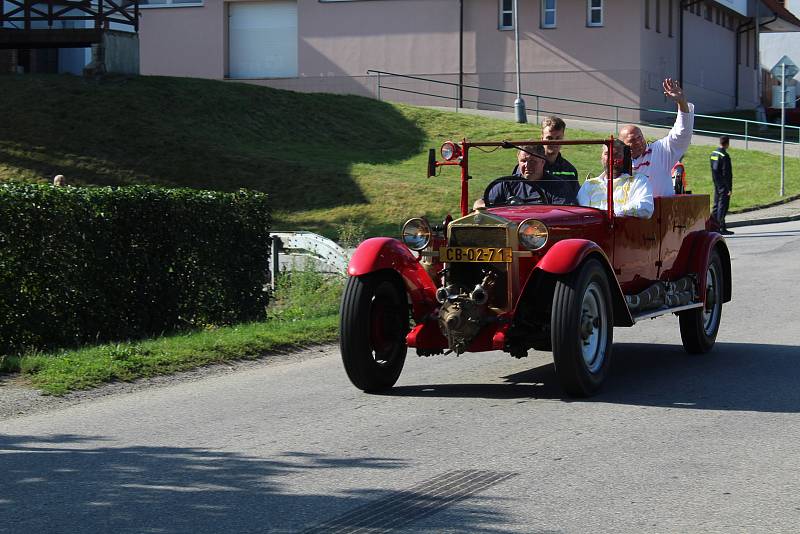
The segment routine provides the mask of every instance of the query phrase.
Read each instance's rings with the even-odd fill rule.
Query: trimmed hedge
[[[271,217],[266,194],[248,191],[232,193],[138,186],[122,188],[78,188],[25,184],[0,184],[0,352],[71,345],[89,342],[128,339],[212,324],[226,324],[263,318],[268,301],[269,233]]]

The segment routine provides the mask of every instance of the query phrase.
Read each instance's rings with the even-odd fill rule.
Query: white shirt
[[[688,103],[689,113],[679,111],[674,124],[669,133],[663,138],[647,145],[645,152],[639,158],[633,159],[633,170],[635,174],[642,174],[648,177],[654,196],[670,196],[674,194],[674,189],[672,183],[671,171],[674,165],[683,155],[690,145],[693,130],[694,116],[694,104]]]
[[[634,176],[623,174],[613,180],[613,191],[614,211],[616,216],[630,216],[642,218],[651,218],[654,212],[654,206],[653,195],[649,180],[645,175],[639,174]],[[604,172],[601,176],[595,178],[587,179],[581,187],[577,196],[577,201],[581,205],[607,210],[607,200],[606,177]]]

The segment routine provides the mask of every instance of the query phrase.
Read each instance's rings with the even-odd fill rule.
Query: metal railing
[[[453,101],[458,111],[460,102],[488,106],[513,109],[513,104],[464,98],[463,89],[516,97],[516,91],[483,87],[467,84],[461,84],[417,76],[400,74],[384,71],[369,69],[366,74],[377,77],[376,96],[380,101],[383,91],[388,90],[397,92]],[[561,116],[614,123],[617,133],[621,123],[620,112],[650,113],[671,116],[677,115],[676,111],[601,103],[575,99],[534,94],[520,93],[529,101],[533,100],[533,107],[526,107],[527,112],[535,115],[537,124],[541,115],[557,114]],[[695,133],[715,136],[726,135],[732,138],[744,139],[745,149],[749,149],[749,141],[756,141],[780,144],[780,138],[766,137],[753,134],[771,128],[780,129],[780,124],[720,116],[700,114],[695,114],[695,118],[729,122],[740,127],[732,130],[714,130],[699,128],[694,129]],[[439,94],[386,85],[386,77],[430,83],[445,88],[453,88],[453,95]],[[582,105],[608,110],[612,113],[614,117],[590,115],[543,108],[541,103],[548,101]],[[787,125],[785,143],[800,146],[800,127]],[[624,123],[635,122],[644,126],[668,128],[668,125],[639,120],[625,120]],[[794,131],[791,141],[788,134]]]

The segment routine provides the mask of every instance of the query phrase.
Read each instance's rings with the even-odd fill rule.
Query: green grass
[[[119,185],[142,183],[227,190],[243,187],[269,192],[275,204],[275,229],[306,229],[336,238],[339,227],[355,220],[370,235],[396,235],[405,219],[423,214],[435,219],[458,211],[459,185],[457,169],[445,168],[437,178],[425,179],[427,147],[437,147],[446,139],[494,140],[535,137],[537,128],[489,118],[385,103],[361,97],[295,93],[231,82],[153,77],[118,78],[97,82],[69,76],[0,76],[4,98],[4,120],[0,122],[0,180],[49,181],[54,174],[65,174],[73,185]],[[778,200],[779,158],[773,155],[732,150],[735,179],[733,210]],[[491,179],[509,173],[515,162],[514,151],[500,150],[490,154],[471,152],[471,197],[476,198]],[[711,192],[707,147],[691,147],[685,161],[693,191]],[[600,172],[598,147],[567,147],[564,152],[583,176]],[[800,162],[793,158],[787,160],[787,194],[800,193]],[[568,128],[569,138],[599,137]]]
[[[291,349],[336,340],[338,331],[338,306],[343,286],[342,277],[327,277],[309,270],[281,277],[275,303],[268,319],[264,321],[219,328],[211,326],[204,330],[146,340],[107,344],[47,353],[35,351],[18,355],[0,356],[0,372],[19,372],[35,387],[47,394],[60,395],[76,390],[88,389],[111,381],[125,381],[173,373],[201,366],[235,360],[253,359],[278,350]]]

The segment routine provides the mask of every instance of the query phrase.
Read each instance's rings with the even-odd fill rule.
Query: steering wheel
[[[487,207],[492,207],[508,205],[521,205],[533,203],[548,204],[553,204],[552,199],[549,193],[540,185],[534,181],[528,180],[523,177],[517,176],[503,176],[494,180],[488,184],[484,192],[483,197]],[[520,198],[519,196],[513,195],[506,198],[505,201],[490,203],[487,199],[488,194],[492,188],[504,182],[515,182],[524,184],[524,187],[534,189],[532,190],[538,194],[538,198],[534,201],[529,198]]]

